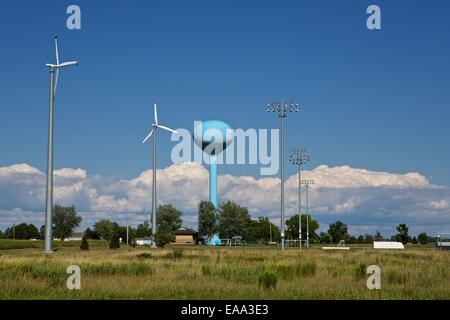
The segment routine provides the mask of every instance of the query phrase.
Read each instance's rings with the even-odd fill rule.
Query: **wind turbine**
[[[54,37],[56,57],[56,64],[46,64],[50,71],[50,98],[49,105],[50,103],[49,120],[48,143],[47,179],[46,194],[46,205],[45,228],[45,239],[44,252],[52,252],[52,242],[53,238],[52,233],[52,220],[53,198],[53,125],[54,103],[59,74],[59,69],[69,66],[78,65],[78,61],[72,61],[60,63],[59,59],[58,44],[58,37]]]
[[[156,133],[158,128],[177,134],[179,133],[172,129],[162,125],[158,124],[157,107],[155,102],[154,107],[154,122],[152,125],[152,129],[150,133],[149,133],[141,143],[145,143],[149,138],[153,136],[153,169],[152,176],[153,174],[152,193],[152,213],[151,217],[152,225],[152,235],[153,239],[152,246],[155,246],[155,241],[154,243],[156,231],[156,206],[157,202],[156,189]]]

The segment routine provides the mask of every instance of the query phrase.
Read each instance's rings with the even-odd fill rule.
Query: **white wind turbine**
[[[145,138],[142,143],[145,143],[149,138],[153,136],[153,169],[152,176],[153,174],[152,193],[152,212],[151,216],[152,226],[152,233],[153,241],[152,245],[155,246],[155,241],[154,243],[156,231],[156,205],[157,201],[156,192],[156,132],[158,128],[160,128],[173,133],[177,134],[178,132],[172,129],[162,125],[158,124],[157,109],[156,102],[154,105],[154,122],[151,127],[153,127],[151,131]]]
[[[58,44],[58,37],[54,37],[56,57],[56,64],[46,64],[50,71],[50,102],[49,120],[48,143],[48,151],[47,174],[46,199],[45,233],[45,239],[44,252],[52,252],[52,242],[53,238],[52,231],[52,220],[53,198],[53,128],[54,100],[57,84],[58,83],[59,69],[69,66],[78,65],[78,61],[72,61],[60,63],[59,59]]]

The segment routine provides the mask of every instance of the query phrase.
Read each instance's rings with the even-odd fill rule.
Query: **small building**
[[[403,243],[394,241],[374,241],[373,244],[374,249],[387,249],[391,250],[392,249],[396,250],[397,249],[401,249],[399,250],[405,249]]]
[[[83,232],[74,232],[76,233],[72,233],[69,237],[64,239],[64,241],[81,241],[84,234]]]
[[[151,246],[152,244],[152,238],[150,237],[145,237],[141,238],[135,238],[136,244],[136,245]]]
[[[438,233],[436,237],[436,247],[441,250],[450,250],[450,233]]]
[[[195,231],[187,228],[181,227],[175,233],[176,238],[175,240],[175,244],[195,244],[194,237],[194,236],[196,233]]]

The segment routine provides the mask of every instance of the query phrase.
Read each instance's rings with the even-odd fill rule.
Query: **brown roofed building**
[[[192,230],[187,228],[181,227],[175,233],[176,238],[174,244],[195,244],[194,237],[194,236],[196,232]]]

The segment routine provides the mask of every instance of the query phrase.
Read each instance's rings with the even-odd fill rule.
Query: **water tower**
[[[229,144],[233,141],[233,132],[230,126],[225,122],[217,120],[211,120],[204,122],[199,122],[194,128],[194,138],[195,144],[203,150],[209,157],[209,201],[218,209],[217,196],[217,155],[224,151]]]

